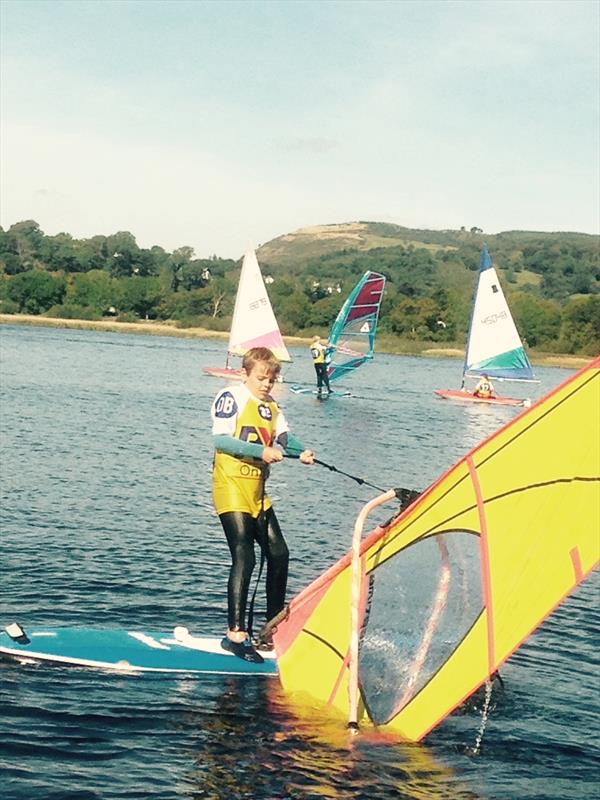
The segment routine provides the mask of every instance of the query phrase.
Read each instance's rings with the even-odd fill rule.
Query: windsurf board
[[[295,394],[306,395],[311,395],[321,400],[340,398],[345,397],[353,397],[352,393],[348,390],[336,389],[329,394],[325,391],[320,396],[316,388],[296,384],[290,386],[290,391]]]
[[[0,654],[24,662],[42,662],[109,670],[124,673],[152,672],[166,673],[241,674],[278,675],[275,652],[261,652],[263,663],[246,662],[221,648],[221,637],[192,636],[183,626],[177,626],[170,632],[140,629],[61,628],[37,626],[29,630],[13,623],[0,632]]]

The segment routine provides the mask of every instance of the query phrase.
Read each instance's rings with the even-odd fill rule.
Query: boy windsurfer
[[[303,464],[314,464],[314,453],[303,446],[289,430],[284,416],[270,394],[280,370],[280,363],[268,348],[251,348],[243,358],[242,369],[245,379],[241,385],[231,386],[218,393],[212,405],[213,435],[215,454],[213,472],[213,502],[227,539],[232,559],[228,585],[228,630],[222,642],[223,648],[248,661],[259,662],[263,660],[249,639],[246,624],[246,609],[251,576],[255,565],[254,544],[258,542],[266,560],[267,622],[281,613],[285,605],[289,552],[270,500],[264,491],[269,465],[282,461],[284,455],[274,444],[279,444],[287,454],[297,455]]]

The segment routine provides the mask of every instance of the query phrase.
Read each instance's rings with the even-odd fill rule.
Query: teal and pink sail
[[[484,374],[491,378],[528,381],[535,380],[532,368],[513,319],[496,272],[485,244],[481,251],[479,273],[473,303],[466,348],[463,377],[476,377]]]
[[[347,376],[364,363],[373,358],[378,320],[386,279],[384,275],[368,270],[358,282],[345,302],[331,328],[327,352],[331,359],[328,369],[330,382]]]

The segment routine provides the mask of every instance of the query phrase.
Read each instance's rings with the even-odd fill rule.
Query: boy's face
[[[246,375],[245,383],[251,394],[261,400],[266,400],[272,391],[275,379],[275,375],[271,367],[265,362],[259,362],[255,363],[250,372],[243,370]]]

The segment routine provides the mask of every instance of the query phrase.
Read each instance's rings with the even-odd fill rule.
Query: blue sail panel
[[[481,250],[480,255],[480,261],[479,272],[481,273],[488,269],[493,268],[493,263],[486,245],[484,244]]]

